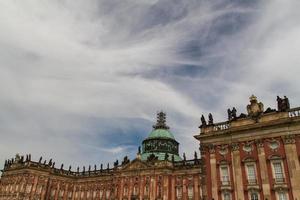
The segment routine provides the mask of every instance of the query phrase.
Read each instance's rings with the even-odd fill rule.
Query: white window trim
[[[258,200],[260,200],[260,192],[258,191],[249,191],[248,194],[248,199],[251,200],[251,194],[253,193],[257,193],[258,197]]]
[[[286,200],[289,200],[289,195],[287,191],[278,191],[280,192],[276,192],[276,200],[279,200],[279,193],[285,193],[286,196]]]
[[[226,181],[228,181],[230,185],[230,174],[229,165],[225,164],[223,164],[219,166],[220,178],[221,184]],[[227,168],[227,174],[228,180],[223,180],[223,175],[222,168],[226,168],[225,167]]]
[[[231,200],[232,199],[232,195],[231,192],[227,191],[226,191],[222,193],[222,200],[227,200],[225,198],[225,194],[229,194],[229,199]]]
[[[247,181],[249,182],[249,177],[248,166],[254,166],[254,173],[256,174],[254,174],[256,182],[257,183],[258,182],[257,171],[256,163],[254,162],[248,162],[246,163],[245,164],[245,168]]]
[[[282,171],[282,175],[284,180],[286,179],[285,174],[283,160],[281,159],[279,160],[272,160],[271,163],[272,172],[272,176],[274,180],[276,179],[275,172],[274,163],[280,163]]]

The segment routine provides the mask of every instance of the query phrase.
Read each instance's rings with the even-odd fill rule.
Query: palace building
[[[117,160],[112,167],[95,166],[73,171],[71,167],[65,170],[63,165],[59,168],[55,168],[55,164],[52,160],[46,161],[40,160],[36,162],[31,160],[31,155],[21,156],[17,155],[14,159],[6,160],[0,181],[0,200],[20,199],[33,200],[100,200],[186,200],[300,200],[300,108],[291,108],[287,97],[281,98],[277,96],[277,109],[268,108],[264,110],[264,104],[258,101],[256,97],[252,95],[249,103],[246,107],[247,113],[237,114],[236,108],[227,109],[228,121],[215,123],[212,114],[208,114],[208,122],[202,114],[200,132],[194,136],[199,141],[201,157],[195,153],[193,160],[187,160],[185,155],[179,156],[179,144],[174,137],[166,123],[166,115],[162,112],[158,113],[157,121],[148,137],[143,141],[135,159],[131,161],[126,156],[120,164]]]
[[[202,123],[200,127],[201,133],[194,137],[201,142],[201,156],[205,172],[201,186],[203,193],[202,199],[217,200],[300,200],[300,168],[299,164],[300,154],[300,107],[291,109],[288,98],[283,98],[277,97],[278,106],[277,110],[269,108],[265,110],[263,103],[259,102],[253,94],[250,98],[250,103],[247,107],[247,114],[243,114],[237,115],[237,109],[228,109],[228,121],[218,123],[214,123],[211,113],[207,124],[203,115],[201,119]]]
[[[142,149],[140,148],[135,159],[130,161],[126,155],[120,164],[117,160],[112,167],[95,166],[72,171],[71,167],[65,170],[63,165],[59,168],[55,168],[55,163],[51,160],[43,162],[42,158],[37,162],[31,160],[31,155],[21,156],[18,155],[13,159],[6,161],[0,181],[0,200],[88,200],[138,200],[143,199],[148,200],[189,199],[200,200],[200,176],[201,172],[200,169],[201,163],[196,151],[193,160],[187,160],[184,153],[183,157],[179,157],[179,144],[176,140],[166,124],[166,116],[163,112],[159,112],[157,118],[157,123],[153,126],[153,130],[143,142]]]

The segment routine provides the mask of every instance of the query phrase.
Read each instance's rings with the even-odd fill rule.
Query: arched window
[[[278,200],[287,200],[287,196],[286,192],[279,192],[278,195]]]
[[[259,200],[258,193],[256,192],[251,192],[250,196],[250,200]]]
[[[193,185],[189,185],[188,188],[188,199],[193,199],[194,194],[194,190]]]
[[[123,196],[127,196],[128,191],[128,187],[126,186],[124,186],[123,192]]]
[[[177,186],[176,189],[176,195],[177,199],[181,199],[182,197],[182,187],[181,186]]]
[[[231,200],[231,194],[228,192],[224,192],[223,195],[223,200]]]
[[[138,185],[134,185],[133,191],[133,195],[136,195],[134,196],[138,195]]]
[[[54,197],[56,192],[56,189],[52,189],[51,193],[51,197]]]
[[[110,189],[106,190],[106,199],[109,199],[110,194],[110,190],[108,190]]]

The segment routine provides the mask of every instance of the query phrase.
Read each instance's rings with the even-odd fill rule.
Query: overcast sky
[[[0,5],[0,164],[17,153],[24,154],[31,153],[35,161],[41,156],[47,159],[53,158],[59,166],[63,161],[67,165],[79,166],[112,162],[126,155],[133,159],[142,140],[149,134],[155,121],[156,112],[162,110],[167,113],[167,122],[179,143],[181,154],[185,151],[190,159],[199,146],[193,135],[198,134],[201,114],[213,113],[215,121],[225,121],[227,108],[235,106],[239,113],[244,112],[250,95],[254,94],[268,107],[276,108],[276,95],[289,96],[292,107],[300,106],[299,80],[300,68],[300,0],[294,0],[100,0],[1,0]]]

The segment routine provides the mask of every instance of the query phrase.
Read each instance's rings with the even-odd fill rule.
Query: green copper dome
[[[148,137],[148,139],[151,138],[169,138],[175,140],[174,136],[173,135],[169,130],[163,129],[155,129],[157,130],[153,130]]]
[[[179,144],[175,139],[173,135],[169,130],[169,128],[166,124],[166,117],[165,113],[161,112],[157,114],[157,123],[153,126],[153,130],[149,135],[143,142],[141,157],[141,159],[145,161],[151,159],[154,157],[159,160],[169,160],[180,161],[182,160],[178,154],[179,150]]]

